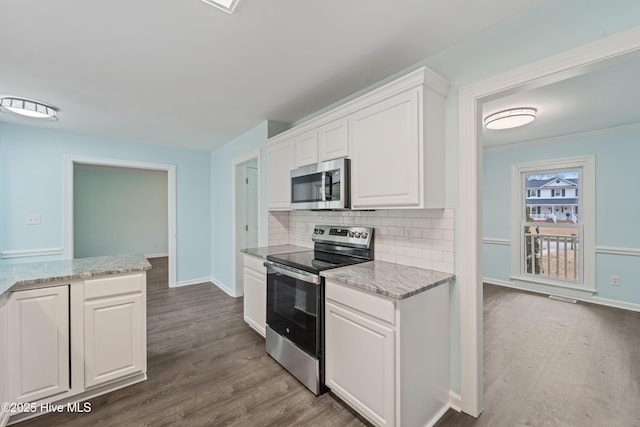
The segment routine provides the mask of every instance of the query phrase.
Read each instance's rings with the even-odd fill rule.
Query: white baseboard
[[[189,286],[192,285],[205,283],[212,282],[212,281],[211,277],[200,277],[202,278],[197,278],[185,280],[177,281],[175,287]]]
[[[232,289],[224,284],[222,281],[215,278],[211,278],[211,282],[230,296],[235,298],[238,297]]]
[[[640,312],[640,304],[604,298],[596,296],[587,296],[572,292],[568,289],[558,288],[553,290],[553,292],[549,292],[549,289],[537,289],[532,286],[525,286],[509,281],[499,279],[483,278],[483,282],[496,285],[547,295],[551,294],[563,297],[574,299],[585,302],[623,309],[633,311]]]
[[[444,405],[425,426],[426,427],[433,427],[445,414],[448,411],[450,407],[449,403],[448,403]]]
[[[454,410],[458,412],[462,412],[461,409],[462,404],[461,401],[461,395],[452,391],[450,391],[449,396],[449,406]]]
[[[63,248],[42,248],[40,249],[16,250],[0,251],[0,258],[5,259],[17,258],[30,257],[49,256],[58,255],[63,255]]]

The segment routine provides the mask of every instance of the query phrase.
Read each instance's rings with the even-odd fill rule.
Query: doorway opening
[[[168,283],[170,287],[176,286],[176,245],[175,232],[176,228],[175,165],[169,165],[108,159],[68,156],[65,165],[65,238],[64,259],[125,254],[140,253],[149,258],[167,257]]]
[[[460,151],[460,174],[459,201],[460,218],[458,236],[464,236],[465,242],[460,248],[457,281],[460,293],[460,386],[462,411],[476,417],[483,411],[483,259],[482,255],[483,233],[483,184],[482,108],[484,104],[520,91],[537,88],[583,74],[616,61],[623,60],[626,54],[640,51],[640,29],[632,29],[528,65],[461,88],[459,109]],[[500,244],[510,242],[506,239],[491,239]]]
[[[233,192],[234,200],[233,205],[234,255],[235,296],[244,295],[243,270],[243,258],[240,253],[241,249],[259,247],[261,241],[260,234],[261,229],[260,208],[261,201],[260,194],[260,152],[256,151],[234,161],[233,172],[234,191]]]

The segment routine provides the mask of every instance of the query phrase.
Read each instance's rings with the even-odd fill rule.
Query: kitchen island
[[[34,416],[48,409],[82,401],[142,381],[146,379],[146,271],[152,267],[142,255],[87,258],[49,262],[16,264],[0,268],[0,401],[9,403],[8,410],[0,412],[0,425]]]

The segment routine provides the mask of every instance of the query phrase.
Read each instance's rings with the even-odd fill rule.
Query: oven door
[[[323,296],[320,276],[294,269],[267,261],[265,265],[267,269],[267,305],[266,310],[267,324],[275,331],[309,354],[317,358],[320,357],[321,345],[322,306]]]

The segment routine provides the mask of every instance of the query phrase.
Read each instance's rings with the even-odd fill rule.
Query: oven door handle
[[[297,279],[299,280],[317,285],[319,285],[321,281],[321,277],[315,274],[306,272],[299,270],[294,271],[287,269],[281,267],[270,261],[266,261],[262,264],[268,269],[278,274]]]

